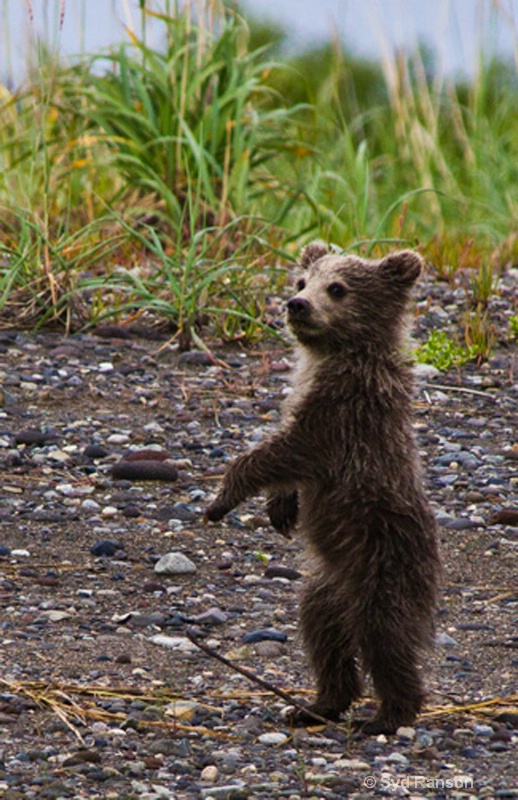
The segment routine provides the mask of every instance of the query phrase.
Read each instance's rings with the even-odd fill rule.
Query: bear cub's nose
[[[287,304],[288,313],[291,318],[304,318],[309,315],[310,307],[310,303],[305,299],[296,297],[289,300]]]

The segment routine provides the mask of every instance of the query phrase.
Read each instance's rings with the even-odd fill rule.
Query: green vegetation
[[[40,47],[26,85],[15,93],[0,86],[0,311],[7,324],[59,324],[70,330],[111,318],[123,323],[147,313],[165,321],[184,348],[200,342],[200,325],[210,322],[209,336],[251,338],[267,330],[268,297],[281,289],[287,271],[279,265],[294,260],[299,246],[316,236],[367,255],[379,255],[389,247],[419,245],[440,279],[455,284],[462,274],[472,304],[461,329],[467,343],[462,356],[484,358],[491,350],[493,336],[487,306],[502,268],[517,258],[518,180],[518,77],[513,65],[481,62],[479,73],[470,85],[442,81],[434,70],[432,57],[421,49],[379,63],[351,58],[337,43],[289,56],[283,55],[284,31],[245,20],[234,10],[212,0],[186,2],[182,13],[171,0],[151,4],[141,0],[142,33],[108,54],[94,54],[69,67]],[[424,357],[457,364],[461,355],[438,335],[427,344]],[[145,30],[151,19],[162,28],[161,46],[151,45]]]
[[[456,366],[460,366],[466,363],[477,354],[469,348],[463,347],[457,344],[449,338],[445,331],[432,331],[429,338],[425,344],[417,347],[415,353],[417,361],[431,365],[442,371],[446,371]]]

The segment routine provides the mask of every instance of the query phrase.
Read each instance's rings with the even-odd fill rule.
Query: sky
[[[475,74],[481,45],[487,54],[500,54],[518,61],[518,0],[241,0],[241,5],[257,18],[265,17],[279,22],[291,31],[294,43],[308,44],[338,35],[355,54],[372,57],[383,55],[384,50],[424,41],[436,51],[438,69],[449,74]],[[137,27],[139,18],[139,0],[0,0],[0,81],[16,86],[23,77],[29,40],[37,33],[44,36],[65,56],[85,51],[92,52],[119,42],[125,37],[124,25]],[[64,7],[64,18],[60,25],[60,11]],[[192,0],[193,5],[204,0]],[[155,8],[160,0],[154,0]]]

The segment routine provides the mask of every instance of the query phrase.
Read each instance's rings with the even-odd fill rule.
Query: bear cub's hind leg
[[[381,702],[379,709],[373,720],[365,722],[356,721],[352,724],[366,734],[371,735],[395,733],[399,727],[412,725],[421,709],[425,694],[421,675],[418,665],[418,646],[404,639],[403,633],[392,635],[372,636],[363,650],[365,665],[371,675],[377,695]]]
[[[301,627],[305,645],[317,683],[317,697],[314,703],[308,707],[308,712],[312,711],[330,720],[338,720],[341,713],[347,710],[353,701],[361,695],[362,685],[356,658],[353,632],[349,630],[348,620],[344,614],[343,599],[340,603],[339,595],[335,587],[324,580],[312,579],[306,588],[301,603]],[[315,722],[310,713],[299,711],[292,716],[293,723],[301,725]]]

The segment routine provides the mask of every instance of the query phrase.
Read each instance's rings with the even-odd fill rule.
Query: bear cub
[[[423,260],[417,253],[405,250],[377,260],[331,254],[322,243],[312,243],[303,250],[300,263],[305,272],[287,306],[287,321],[299,344],[293,391],[285,402],[280,430],[263,443],[237,458],[226,471],[221,489],[205,515],[216,522],[246,498],[266,490],[271,523],[283,534],[299,528],[307,543],[309,576],[301,601],[300,617],[303,640],[317,683],[317,701],[307,709],[335,721],[362,693],[362,673],[369,673],[381,705],[374,719],[354,723],[367,734],[390,733],[413,723],[424,701],[421,662],[433,639],[435,606],[440,570],[435,519],[423,491],[418,452],[412,425],[412,368],[405,347],[410,292],[420,273]],[[299,711],[291,716],[295,724],[311,723],[311,714]]]

